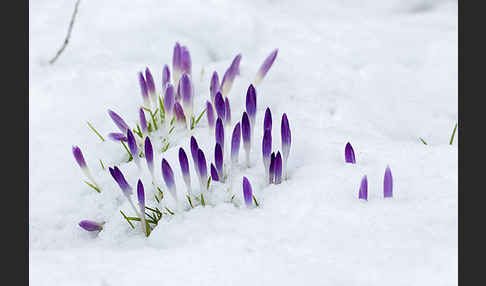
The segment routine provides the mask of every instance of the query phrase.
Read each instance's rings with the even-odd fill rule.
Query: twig
[[[65,49],[69,41],[77,12],[80,1],[81,0],[77,0],[75,4],[74,11],[72,15],[70,23],[68,28],[68,32],[66,36],[63,44],[54,57],[49,62],[49,64],[53,64]]]

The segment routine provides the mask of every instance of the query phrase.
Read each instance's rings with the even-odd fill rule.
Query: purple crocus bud
[[[124,177],[122,173],[116,165],[114,168],[109,168],[110,173],[121,189],[125,196],[128,196],[132,194],[132,188],[127,182]]]
[[[393,191],[393,180],[391,171],[389,166],[387,166],[384,176],[384,196],[385,198],[390,197],[392,197]]]
[[[264,121],[264,130],[271,130],[272,128],[272,117],[270,109],[269,110],[268,106],[265,112]]]
[[[225,99],[225,125],[230,125],[231,123],[231,110],[229,100],[227,96]]]
[[[265,172],[265,178],[267,178],[268,180],[269,174],[270,158],[271,154],[272,144],[272,139],[271,130],[266,130],[265,129],[264,134],[262,142],[262,155]]]
[[[73,145],[72,150],[74,157],[78,164],[81,168],[82,169],[86,169],[87,167],[84,157],[81,150],[78,146],[74,146]]]
[[[174,84],[176,84],[180,81],[179,80],[181,73],[181,47],[179,43],[177,41],[174,47],[173,54],[172,68],[174,79]]]
[[[175,101],[180,102],[181,100],[181,83],[180,79],[177,83],[177,89],[175,95]]]
[[[222,93],[226,96],[230,91],[232,87],[235,77],[240,74],[239,67],[239,66],[241,58],[241,54],[238,54],[234,59],[231,64],[229,68],[226,71],[223,77],[223,79],[221,85],[221,89]]]
[[[231,147],[231,157],[232,165],[238,163],[239,152],[240,144],[241,138],[240,140],[241,134],[240,123],[238,122],[235,126],[232,134]]]
[[[216,95],[215,100],[215,106],[216,112],[219,118],[225,119],[225,102],[221,93],[219,91]]]
[[[216,143],[219,143],[224,149],[224,127],[222,121],[222,119],[218,117],[217,121],[216,119],[215,132],[215,139]]]
[[[346,163],[350,163],[354,164],[356,163],[354,150],[350,143],[348,142],[345,147],[345,161]]]
[[[186,46],[182,46],[181,49],[181,72],[191,75],[191,71],[192,65],[190,54]]]
[[[155,83],[152,75],[148,67],[147,67],[145,71],[145,76],[147,88],[148,92],[155,104],[157,103],[156,100],[156,96]]]
[[[164,90],[167,84],[170,83],[170,70],[167,64],[165,66],[164,64],[162,75],[162,90]]]
[[[208,126],[209,124],[210,129],[214,128],[215,121],[214,110],[212,105],[210,101],[208,100],[206,103],[206,113],[208,121]]]
[[[252,188],[250,183],[248,179],[244,175],[243,180],[243,194],[245,203],[247,207],[249,207],[253,206],[253,201]]]
[[[127,142],[128,140],[126,136],[122,133],[114,132],[112,132],[108,134],[108,138],[114,141],[122,141]]]
[[[367,189],[368,191],[368,186],[367,177],[366,175],[362,178],[359,191],[359,199],[362,199],[367,200],[368,194]]]
[[[147,166],[153,178],[154,167],[153,158],[154,160],[153,149],[150,138],[147,136],[145,140],[144,148],[145,150],[145,156],[147,164]]]
[[[200,149],[198,149],[198,157],[197,161],[199,178],[201,191],[202,194],[205,189],[206,183],[208,179],[207,176],[207,168],[205,156],[202,150]]]
[[[176,118],[176,120],[184,124],[185,122],[184,110],[179,102],[175,102],[174,107],[173,107]]]
[[[238,54],[233,60],[230,66],[232,69],[232,73],[233,71],[234,76],[240,75],[240,69],[239,67],[242,56],[241,54]]]
[[[127,131],[128,146],[134,160],[138,165],[138,147],[134,136],[131,130],[129,128]]]
[[[180,148],[179,151],[179,161],[183,177],[185,183],[187,188],[188,194],[191,194],[191,184],[189,166],[188,159],[186,154],[183,148]]]
[[[212,104],[214,105],[216,93],[218,92],[220,87],[219,83],[219,79],[218,74],[215,70],[211,78],[210,87],[210,95]]]
[[[147,123],[146,118],[144,113],[143,108],[139,108],[139,117],[141,129],[142,130],[142,134],[146,135],[148,132]]]
[[[271,53],[264,61],[259,70],[254,81],[255,85],[258,85],[265,76],[273,64],[275,60],[278,53],[278,49],[276,49],[271,52]]]
[[[269,183],[273,183],[274,182],[275,174],[275,159],[276,157],[274,152],[272,152],[270,157],[269,174]]]
[[[250,166],[249,157],[251,146],[251,131],[250,122],[248,116],[246,112],[244,112],[242,117],[241,126],[242,136],[243,142],[243,146],[245,150],[246,154],[246,160],[247,166]]]
[[[139,82],[141,90],[143,100],[145,107],[149,108],[150,107],[150,103],[149,99],[147,83],[146,82],[144,76],[142,72],[139,72]]]
[[[140,205],[141,206],[145,207],[145,198],[144,187],[141,180],[139,178],[137,186],[137,195],[138,201]]]
[[[287,163],[291,145],[291,133],[286,113],[285,112],[282,116],[281,123],[281,140],[282,144],[283,166],[283,172],[284,178],[287,178]]]
[[[175,100],[174,91],[174,87],[171,83],[167,83],[167,85],[165,89],[164,102],[164,107],[166,114],[166,119],[169,123],[172,119],[173,115],[174,111],[173,112]]]
[[[246,111],[248,115],[252,125],[252,130],[254,125],[256,114],[257,106],[256,91],[253,85],[251,83],[247,91],[246,100]]]
[[[186,73],[184,73],[181,78],[181,96],[186,118],[190,119],[192,115],[192,108],[193,108],[192,104],[193,100],[192,101],[193,95],[193,88],[190,76]]]
[[[197,162],[198,156],[198,151],[199,149],[198,144],[194,136],[191,136],[190,143],[191,155],[193,159],[194,164],[197,174],[198,172],[198,166]]]
[[[275,184],[280,184],[282,180],[282,158],[280,152],[277,152],[277,154],[275,158]]]
[[[115,124],[120,130],[121,132],[125,134],[129,128],[129,127],[125,122],[118,114],[113,111],[108,109],[108,113],[111,118]]]
[[[102,224],[93,221],[87,220],[83,220],[79,222],[79,226],[85,230],[88,231],[99,231],[103,229]]]
[[[164,159],[163,157],[161,166],[163,178],[165,182],[167,188],[176,201],[177,201],[177,196],[176,189],[173,172],[169,164],[165,158]]]
[[[212,181],[219,181],[219,176],[217,171],[214,165],[211,163],[210,171],[211,173],[211,177]]]
[[[220,144],[218,143],[216,143],[215,148],[215,154],[214,152],[215,159],[215,163],[218,173],[222,178],[223,176],[223,150]]]

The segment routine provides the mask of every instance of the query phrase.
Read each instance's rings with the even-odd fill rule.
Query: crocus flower
[[[209,125],[211,131],[214,127],[215,121],[214,110],[212,105],[210,101],[208,100],[206,103],[206,113],[208,121],[208,125]]]
[[[211,175],[212,182],[213,181],[219,181],[219,176],[217,171],[214,165],[213,164],[212,162],[211,165],[210,169]]]
[[[188,74],[184,73],[181,78],[181,94],[182,102],[186,119],[186,120],[190,120],[192,116],[193,106],[193,88],[190,76]],[[190,126],[190,122],[188,122],[186,126]]]
[[[241,138],[240,140],[241,134],[240,123],[238,122],[235,126],[232,134],[231,147],[231,158],[232,166],[238,163],[239,152],[240,144]]]
[[[173,54],[172,68],[174,80],[174,84],[178,84],[181,74],[181,47],[179,43],[177,41],[174,47]]]
[[[155,87],[155,83],[152,75],[148,67],[147,67],[145,71],[145,78],[148,92],[153,101],[156,107],[157,103],[156,92]]]
[[[384,176],[384,196],[385,198],[390,197],[392,197],[393,189],[393,180],[391,171],[389,166],[387,166]]]
[[[243,140],[243,146],[245,150],[246,156],[246,161],[248,168],[250,165],[250,160],[249,155],[250,157],[251,141],[251,131],[250,122],[248,116],[246,112],[244,112],[242,118],[241,124],[241,128]]]
[[[270,157],[269,174],[269,182],[270,184],[274,182],[275,174],[275,161],[276,157],[274,152],[272,152]]]
[[[165,65],[164,65],[162,73],[162,90],[164,90],[165,89],[167,84],[170,83],[170,70],[167,64]]]
[[[154,157],[153,152],[153,148],[149,137],[147,136],[145,140],[144,148],[145,150],[145,156],[147,164],[147,166],[152,176],[153,181],[154,179],[154,165],[153,161]]]
[[[194,164],[196,171],[197,173],[198,171],[197,165],[198,151],[199,149],[198,144],[194,136],[191,136],[190,143],[191,155],[193,159]]]
[[[151,107],[149,98],[147,84],[145,80],[144,76],[142,72],[139,72],[139,82],[141,90],[143,100],[144,104],[145,107],[149,108]]]
[[[246,100],[246,111],[250,120],[251,126],[251,133],[253,136],[253,131],[255,123],[256,114],[257,108],[257,104],[256,91],[253,85],[250,85],[247,91]]]
[[[283,172],[284,178],[287,178],[287,163],[291,145],[291,133],[286,113],[285,112],[282,116],[281,123],[281,137],[283,161]]]
[[[219,84],[219,80],[218,73],[215,71],[214,71],[211,78],[210,87],[210,94],[211,102],[214,106],[215,101],[215,97],[217,92],[218,92],[220,87]]]
[[[181,49],[181,72],[184,73],[191,75],[191,71],[192,65],[190,54],[186,46],[182,46]]]
[[[132,154],[133,160],[137,163],[135,164],[139,165],[138,158],[138,147],[134,136],[131,130],[129,129],[128,128],[127,133],[128,145],[130,152]]]
[[[345,161],[346,163],[350,163],[354,164],[356,163],[354,150],[350,143],[348,142],[345,147]]]
[[[183,148],[180,148],[179,151],[179,161],[183,177],[185,183],[187,188],[187,192],[190,196],[191,192],[191,184],[189,166],[188,159],[186,154]]]
[[[93,221],[87,220],[83,220],[79,222],[79,226],[87,231],[101,231],[103,228],[102,223],[98,223]]]
[[[86,163],[83,155],[81,149],[77,146],[73,146],[72,148],[72,152],[74,157],[76,161],[80,167],[82,171],[89,180],[90,180],[98,187],[97,183],[96,182],[91,174],[89,169]]]
[[[277,152],[277,154],[275,158],[275,184],[280,184],[282,180],[282,158],[280,152]]]
[[[141,180],[139,178],[137,186],[137,196],[139,204],[140,211],[140,215],[142,230],[145,234],[146,235],[148,235],[147,226],[145,219],[145,196],[144,187]]]
[[[114,141],[122,141],[127,142],[128,140],[126,136],[122,133],[114,132],[112,132],[108,134],[108,138]]]
[[[207,181],[207,168],[205,156],[202,150],[200,149],[198,149],[198,157],[197,162],[199,173],[200,182],[201,186],[201,194],[205,188],[205,185]]]
[[[368,191],[367,193],[368,187],[367,177],[366,175],[362,178],[359,191],[359,199],[362,199],[367,200],[368,196]]]
[[[230,125],[231,123],[231,110],[229,100],[227,96],[225,99],[225,125]]]
[[[114,168],[109,168],[110,173],[119,186],[125,196],[128,196],[132,194],[132,188],[125,179],[122,173],[116,165]]]
[[[247,207],[249,207],[253,206],[253,202],[252,198],[253,198],[252,192],[252,188],[250,183],[248,179],[244,175],[243,180],[243,194],[245,203]]]
[[[264,134],[262,142],[262,155],[265,172],[265,177],[268,182],[269,175],[270,159],[271,159],[272,139],[271,130],[266,130],[265,129]]]
[[[168,125],[172,119],[174,112],[174,104],[175,100],[174,91],[174,87],[171,83],[167,83],[165,90],[164,101],[164,106],[166,117],[165,119],[168,127]]]
[[[240,74],[239,67],[239,66],[241,58],[241,54],[238,54],[233,60],[230,66],[226,71],[224,75],[222,80],[220,89],[222,93],[222,94],[226,96],[230,91],[232,87],[235,77]]]
[[[273,64],[275,60],[278,53],[278,49],[276,49],[271,52],[271,53],[264,61],[259,70],[254,81],[255,85],[258,85],[265,76]]]
[[[264,130],[271,130],[272,128],[272,117],[270,109],[269,110],[268,106],[265,112],[264,121]]]
[[[217,121],[216,119],[215,132],[215,139],[216,143],[219,143],[224,149],[224,127],[222,121],[222,119],[218,117]]]
[[[215,162],[216,168],[220,177],[223,178],[223,150],[220,144],[218,143],[216,143],[215,148],[215,152],[214,154],[215,158]]]
[[[215,97],[215,107],[218,118],[220,118],[224,120],[226,118],[225,115],[225,103],[222,94],[219,92],[218,92]]]
[[[111,118],[115,124],[120,130],[121,132],[125,134],[129,128],[127,124],[125,122],[118,114],[111,110],[108,110],[108,113]]]
[[[176,120],[182,124],[185,124],[185,118],[184,111],[180,103],[179,102],[175,102],[174,107],[174,111],[176,118]]]
[[[177,202],[177,194],[175,182],[173,172],[169,164],[165,158],[161,160],[163,161],[162,162],[161,166],[163,178],[165,182],[167,188],[170,192],[176,202]]]
[[[146,118],[144,113],[143,108],[139,108],[139,116],[140,124],[142,132],[143,135],[147,135],[148,131]]]

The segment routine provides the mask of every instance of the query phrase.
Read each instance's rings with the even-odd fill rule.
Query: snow
[[[377,0],[357,1],[161,1],[81,1],[70,44],[53,66],[47,64],[63,41],[75,1],[29,1],[29,106],[29,279],[31,285],[129,285],[157,282],[162,285],[295,285],[304,283],[330,285],[457,285],[457,170],[457,134],[452,147],[448,144],[457,116],[457,1],[381,1]],[[242,52],[241,75],[236,78],[229,96],[232,108],[233,127],[243,111],[246,90],[263,60],[275,48],[279,48],[277,59],[265,78],[257,87],[257,124],[251,152],[252,167],[234,170],[231,184],[211,184],[215,193],[222,194],[230,185],[238,203],[242,200],[241,177],[248,176],[261,207],[249,209],[224,202],[225,196],[214,196],[214,206],[198,207],[166,220],[165,216],[149,238],[144,238],[139,228],[132,230],[120,215],[119,210],[130,213],[131,209],[108,172],[100,169],[99,158],[107,167],[117,163],[133,188],[140,177],[149,190],[150,174],[145,170],[140,172],[133,163],[119,163],[127,159],[121,146],[110,141],[102,143],[86,124],[87,120],[105,136],[117,129],[106,113],[108,108],[118,112],[132,127],[138,120],[138,107],[142,101],[136,73],[149,66],[159,90],[163,64],[171,64],[172,48],[177,40],[191,51],[196,95],[194,112],[198,115],[209,96],[209,82],[213,69],[218,71],[220,79],[236,54]],[[280,149],[280,117],[287,112],[292,133],[288,180],[279,185],[264,185],[261,149],[263,118],[267,106],[271,108],[273,120],[273,150]],[[178,147],[183,147],[190,158],[189,137],[194,134],[209,161],[213,161],[213,146],[204,117],[195,131],[179,133],[166,153],[156,155],[155,174],[161,185],[160,160],[165,157],[173,168],[179,194],[184,194],[185,188],[177,159]],[[71,145],[79,145],[103,192],[99,195],[82,182],[84,178],[71,153]],[[383,199],[383,174],[388,164],[394,177],[394,198]],[[76,224],[83,219],[107,221],[99,235],[84,231]],[[344,164],[344,147],[349,140],[356,153],[356,165]],[[365,173],[368,177],[368,202],[357,200],[360,181]],[[190,159],[193,188],[198,187]],[[244,153],[240,149],[240,162],[244,162]],[[423,138],[429,145],[423,145],[417,137]]]

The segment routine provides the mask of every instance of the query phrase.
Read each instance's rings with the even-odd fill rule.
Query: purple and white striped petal
[[[271,130],[266,130],[265,129],[264,134],[262,142],[262,154],[263,162],[265,170],[265,176],[267,179],[270,163],[270,159],[272,147],[272,139]]]
[[[214,71],[211,78],[210,87],[210,94],[211,102],[214,106],[215,101],[215,97],[220,88],[219,81],[218,73],[215,71]]]
[[[198,166],[197,162],[198,156],[198,151],[199,149],[198,144],[194,136],[191,136],[190,143],[191,155],[193,159],[194,164],[196,171],[197,174],[199,171],[197,166]]]
[[[267,107],[267,108],[265,112],[264,119],[264,130],[271,130],[272,128],[272,117],[271,113],[270,108]]]
[[[99,231],[103,229],[103,228],[102,224],[93,221],[87,220],[83,220],[79,222],[79,226],[82,228],[87,231]]]
[[[135,161],[137,162],[138,158],[138,147],[134,136],[131,130],[129,128],[127,131],[128,146],[134,160]]]
[[[367,200],[368,196],[368,186],[367,177],[366,175],[362,178],[359,191],[359,199],[362,199]]]
[[[146,67],[145,72],[145,78],[148,92],[155,104],[156,104],[156,96],[155,83],[152,75],[148,67]]]
[[[246,155],[246,163],[249,168],[250,165],[250,160],[249,155],[250,157],[251,143],[251,128],[250,121],[246,112],[244,112],[242,117],[241,126],[243,145]]]
[[[348,163],[354,164],[356,163],[354,150],[350,143],[348,142],[345,147],[345,162]]]
[[[216,119],[215,132],[215,142],[220,144],[224,150],[224,128],[223,124],[222,119],[218,117],[217,121]]]
[[[252,124],[253,125],[254,125],[256,114],[257,108],[257,104],[256,91],[253,85],[251,83],[247,91],[246,100],[246,111]]]
[[[269,175],[269,182],[270,184],[274,182],[275,174],[275,159],[276,157],[274,152],[272,152],[270,158]]]
[[[184,109],[186,118],[190,118],[192,115],[192,108],[193,108],[192,104],[193,100],[192,101],[193,95],[193,88],[190,76],[186,73],[184,73],[181,78],[181,96],[182,102]]]
[[[253,206],[253,201],[252,188],[250,183],[248,179],[244,175],[243,180],[243,195],[246,206],[249,207]]]
[[[81,169],[86,169],[87,167],[84,157],[81,150],[78,146],[73,146],[72,148],[72,152],[75,159],[78,164],[79,165]]]
[[[231,123],[231,109],[228,96],[227,98],[226,96],[225,101],[225,125],[230,125]]]
[[[291,133],[288,120],[286,113],[285,112],[282,116],[281,123],[281,141],[282,145],[283,165],[283,174],[286,179],[287,177],[287,163],[290,151],[291,145]]]
[[[181,47],[179,43],[177,41],[174,47],[172,63],[172,68],[174,79],[174,84],[177,84],[179,81],[181,73]]]
[[[165,89],[167,84],[170,83],[171,78],[170,77],[170,70],[167,64],[165,64],[163,68],[162,75],[162,90],[164,90]]]
[[[191,186],[190,175],[188,159],[186,154],[183,148],[180,148],[179,151],[179,161],[183,178],[187,188],[189,195],[191,192]]]
[[[211,180],[214,181],[219,181],[219,176],[217,171],[214,165],[211,163],[210,171],[211,173]]]
[[[225,103],[222,95],[219,91],[216,95],[215,100],[215,106],[216,112],[219,118],[225,119]]]
[[[215,121],[214,110],[212,105],[210,101],[208,100],[206,103],[206,113],[208,121],[208,125],[210,128],[210,129],[214,128]]]
[[[108,134],[108,138],[114,141],[122,141],[127,142],[128,140],[126,136],[122,133],[114,132],[112,132]]]
[[[181,72],[184,73],[191,75],[192,63],[190,54],[186,46],[182,46],[181,49]]]
[[[142,209],[142,206],[144,210],[145,206],[145,196],[144,187],[141,180],[139,178],[137,185],[137,195],[138,201]]]
[[[177,195],[174,177],[173,172],[169,164],[165,158],[163,158],[161,163],[162,175],[167,188],[170,192],[174,199],[177,201]]]
[[[108,108],[108,113],[111,118],[115,124],[120,130],[121,132],[125,134],[129,128],[129,127],[125,122],[118,114],[113,111],[109,109]]]
[[[218,143],[216,143],[215,147],[215,151],[214,155],[215,157],[215,161],[214,161],[219,175],[222,177],[223,177],[223,150],[220,144]]]
[[[387,166],[384,176],[384,196],[385,198],[392,197],[393,195],[393,180],[391,171],[389,166]]]
[[[145,140],[144,148],[145,152],[145,155],[147,166],[153,178],[154,167],[154,163],[153,161],[154,157],[153,153],[153,149],[150,138],[147,136]]]
[[[277,152],[277,154],[275,160],[275,184],[280,184],[282,181],[282,158],[280,152]]]
[[[140,125],[142,133],[142,134],[147,135],[148,132],[147,123],[143,108],[139,108],[139,115]]]
[[[167,83],[167,85],[165,89],[164,102],[164,107],[166,114],[167,114],[166,119],[169,123],[172,119],[174,112],[175,95],[174,94],[174,87],[171,83]]]
[[[199,173],[201,184],[204,185],[204,184],[207,180],[207,166],[205,156],[202,150],[200,149],[198,149],[198,158],[197,162]]]
[[[264,61],[261,66],[258,72],[254,81],[254,82],[257,86],[265,76],[273,64],[276,58],[278,53],[278,49],[276,49],[271,52],[271,53]]]
[[[238,122],[235,126],[232,134],[231,147],[231,158],[232,164],[234,164],[238,163],[239,151],[241,138],[241,134],[240,123]]]
[[[183,124],[185,123],[185,118],[184,111],[180,103],[179,102],[175,102],[174,107],[174,111],[176,118],[176,120]]]
[[[143,100],[144,104],[145,107],[150,108],[150,102],[148,93],[148,89],[147,84],[145,80],[144,76],[142,72],[139,72],[139,82],[141,90]]]
[[[122,173],[116,165],[114,168],[109,168],[110,173],[119,186],[125,196],[128,196],[132,194],[132,188],[127,182],[124,177]]]

